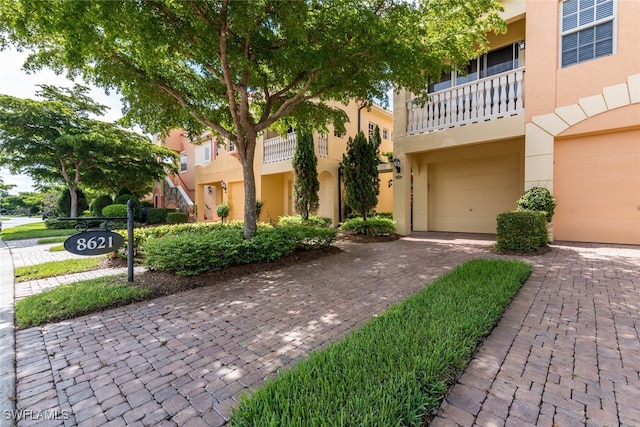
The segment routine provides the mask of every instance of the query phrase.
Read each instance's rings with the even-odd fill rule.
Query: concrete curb
[[[12,418],[8,414],[16,409],[15,403],[16,391],[15,350],[14,309],[14,270],[12,258],[9,248],[4,241],[0,238],[0,406],[2,410],[0,417],[0,427],[10,427],[14,425]]]

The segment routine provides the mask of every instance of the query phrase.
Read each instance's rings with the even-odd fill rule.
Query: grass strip
[[[51,252],[60,252],[65,251],[65,249],[64,245],[56,245],[54,246],[53,246],[48,249],[50,253]]]
[[[507,306],[531,272],[531,265],[518,261],[477,259],[465,263],[439,278],[418,293],[395,305],[336,343],[321,351],[313,352],[292,369],[284,371],[251,394],[243,396],[237,409],[232,408],[231,426],[334,426],[347,425],[370,426],[392,426],[421,425],[430,413],[438,408],[448,388],[468,363],[481,340],[490,333]]]
[[[15,268],[15,277],[17,282],[39,279],[75,273],[92,270],[98,267],[103,257],[92,257],[88,258],[77,258],[60,261],[52,261],[34,265],[19,267]]]
[[[152,291],[122,284],[123,276],[117,275],[98,278],[60,286],[36,295],[29,296],[17,301],[15,309],[16,327],[23,328],[37,326],[49,322],[59,321],[108,308],[127,304],[144,299]]]
[[[58,243],[62,243],[69,237],[67,236],[63,236],[61,237],[57,237],[45,238],[37,240],[36,244],[45,244]]]
[[[74,229],[47,229],[43,222],[25,224],[15,227],[9,228],[1,232],[0,235],[4,241],[42,238],[65,236],[69,236],[78,232]]]

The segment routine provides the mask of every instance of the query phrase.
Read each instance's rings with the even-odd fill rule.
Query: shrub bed
[[[332,224],[332,219],[327,217],[311,216],[306,220],[300,215],[292,215],[288,216],[280,216],[278,224],[281,226],[313,226],[328,227]]]
[[[549,241],[547,228],[546,211],[517,211],[515,212],[505,212],[497,216],[496,251],[503,252],[530,253],[540,251]]]
[[[206,228],[185,229],[185,232],[178,233],[174,230],[161,238],[150,237],[144,245],[146,262],[150,269],[169,270],[179,275],[194,275],[211,270],[219,270],[227,266],[262,261],[271,261],[290,254],[296,250],[328,246],[335,240],[336,234],[335,230],[319,227],[260,227],[252,240],[245,240],[241,228],[219,226],[214,232],[199,232]]]
[[[167,223],[170,224],[176,224],[187,223],[188,219],[188,215],[184,212],[180,211],[178,212],[171,212],[167,214],[166,219]]]
[[[146,224],[159,224],[167,222],[167,215],[170,213],[179,211],[177,209],[167,208],[151,208],[147,210]]]
[[[531,266],[520,261],[494,260],[471,260],[436,280],[417,294],[392,307],[340,341],[321,351],[313,352],[292,369],[284,371],[251,394],[243,396],[237,408],[232,408],[231,426],[335,426],[344,425],[391,426],[420,425],[428,414],[437,409],[447,390],[467,364],[481,339],[490,332],[509,303],[531,272]]]
[[[373,216],[365,221],[363,218],[359,217],[349,219],[342,223],[339,230],[346,231],[352,231],[358,234],[362,234],[370,236],[381,236],[395,233],[395,222],[387,217]]]

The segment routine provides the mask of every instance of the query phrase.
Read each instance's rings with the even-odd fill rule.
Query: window
[[[387,140],[389,136],[389,132],[388,129],[385,129],[383,128],[382,136],[384,140]]]
[[[519,43],[514,43],[489,52],[479,57],[469,61],[464,72],[448,71],[443,72],[440,80],[429,85],[428,92],[435,92],[474,81],[480,79],[512,70],[516,69],[520,67],[520,61],[519,54],[520,52]]]
[[[204,162],[207,163],[211,162],[211,143],[209,142],[210,143],[205,143],[204,150]]]
[[[613,55],[614,5],[614,0],[567,0],[562,3],[561,20],[561,66],[564,67],[604,56]]]
[[[187,172],[187,154],[183,152],[180,155],[180,173]]]
[[[375,126],[375,124],[370,122],[368,124],[368,137],[371,138],[374,132]]]
[[[231,141],[229,141],[229,147],[228,145],[229,150],[227,151],[232,152],[236,151],[235,144]]]

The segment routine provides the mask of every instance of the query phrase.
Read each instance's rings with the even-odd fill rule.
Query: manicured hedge
[[[166,218],[166,222],[169,224],[174,224],[187,223],[188,219],[188,215],[184,212],[180,211],[178,212],[171,212],[167,214]]]
[[[315,226],[328,227],[332,224],[332,219],[327,217],[314,216],[312,215],[306,220],[300,215],[292,215],[288,216],[283,216],[279,217],[279,225],[282,226]]]
[[[234,227],[221,227],[210,233],[194,232],[171,233],[160,238],[149,238],[144,246],[147,266],[152,269],[175,271],[178,275],[196,275],[209,270],[219,270],[227,266],[262,261],[272,261],[290,254],[296,250],[327,246],[335,240],[336,231],[328,228],[291,226],[293,227],[261,227],[251,240],[244,239],[242,229]]]
[[[396,228],[393,220],[385,217],[373,216],[365,221],[360,217],[351,218],[342,223],[340,227],[341,231],[352,231],[358,234],[363,234],[371,236],[380,236],[395,233]]]
[[[531,253],[538,251],[545,246],[549,241],[546,216],[548,214],[544,211],[518,211],[514,212],[505,212],[497,216],[496,251],[503,252]]]
[[[127,217],[128,211],[128,207],[124,204],[113,204],[104,207],[102,212],[105,217]]]
[[[167,223],[167,214],[174,212],[178,212],[178,210],[173,208],[149,208],[147,211],[146,224],[156,224]]]

